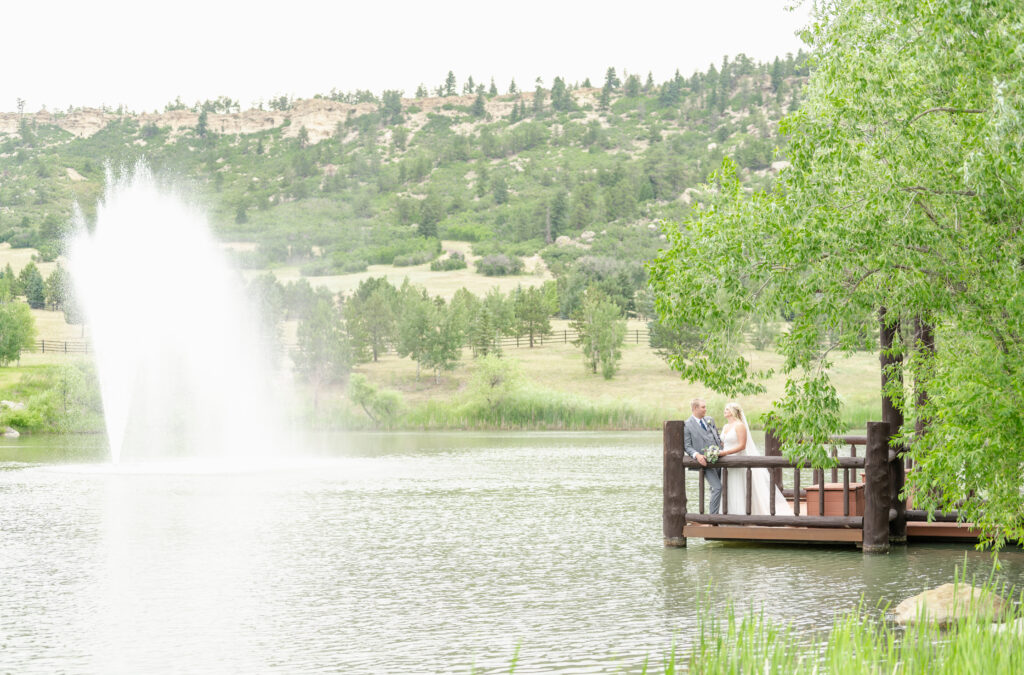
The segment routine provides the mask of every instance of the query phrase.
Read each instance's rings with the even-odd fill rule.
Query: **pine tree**
[[[771,86],[773,93],[778,93],[783,81],[783,67],[782,63],[778,57],[776,57],[771,68]]]
[[[518,91],[516,84],[515,79],[513,78],[510,83],[508,91],[509,94],[512,95],[516,94]]]
[[[488,92],[489,96],[493,97],[498,95],[498,90],[495,83],[493,76],[490,81],[490,86]]]
[[[443,86],[443,93],[442,95],[446,97],[455,96],[457,92],[457,81],[453,71],[449,71]]]
[[[534,117],[539,117],[543,115],[546,95],[544,90],[539,82],[538,83],[535,90],[532,107],[532,112]]]
[[[471,111],[474,116],[478,118],[482,118],[486,115],[485,98],[483,92],[479,92],[472,107]]]

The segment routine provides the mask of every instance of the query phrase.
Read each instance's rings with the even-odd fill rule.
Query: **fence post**
[[[782,456],[781,449],[781,442],[771,430],[765,430],[765,445],[764,452],[765,456]],[[771,485],[781,490],[782,486],[782,468],[769,469],[769,473],[771,478]]]
[[[865,456],[865,468],[864,509],[862,539],[862,549],[864,553],[889,553],[889,534],[890,486],[889,448],[890,426],[887,422],[867,422],[867,442]]]
[[[668,547],[686,547],[686,539],[683,534],[687,510],[687,503],[685,487],[686,472],[683,462],[685,458],[683,432],[685,421],[679,420],[670,420],[663,423],[663,527],[664,545]]]

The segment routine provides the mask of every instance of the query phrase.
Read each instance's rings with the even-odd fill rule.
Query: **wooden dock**
[[[833,449],[834,469],[813,469],[806,465],[796,465],[780,455],[778,442],[769,434],[766,438],[765,457],[722,457],[715,466],[723,471],[722,514],[706,514],[705,469],[683,452],[683,421],[669,421],[664,424],[664,493],[663,532],[666,546],[686,546],[687,538],[804,544],[855,545],[867,553],[885,553],[891,545],[917,541],[950,541],[977,542],[980,533],[968,523],[958,522],[957,514],[929,514],[911,507],[899,498],[906,470],[904,459],[889,447],[890,423],[868,422],[868,435],[836,438],[836,444],[848,447],[849,456],[838,456],[837,448]],[[780,489],[794,515],[775,515],[775,489],[771,491],[769,514],[751,514],[752,472],[757,469],[768,469],[773,485]],[[729,514],[725,475],[731,471],[745,471],[746,513]],[[696,477],[696,504],[692,503],[687,492],[687,476]],[[783,478],[789,473],[792,477],[788,487]],[[812,479],[800,487],[808,472]]]

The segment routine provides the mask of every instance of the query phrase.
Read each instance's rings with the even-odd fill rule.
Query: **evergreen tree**
[[[550,204],[548,215],[550,226],[550,235],[552,239],[555,239],[563,233],[568,222],[569,206],[568,194],[564,189],[560,189],[555,194]]]
[[[473,77],[469,76],[463,86],[463,95],[470,95],[475,92],[476,86]]]
[[[515,331],[517,337],[529,337],[529,347],[533,349],[536,338],[551,335],[550,316],[553,310],[547,304],[544,293],[540,288],[534,287],[524,289],[520,285],[512,294],[512,300]]]
[[[364,279],[353,295],[345,304],[343,311],[348,332],[352,340],[353,351],[358,360],[367,360],[378,361],[380,355],[386,351],[388,347],[396,341],[396,322],[399,309],[399,297],[397,289],[389,283],[385,277]]]
[[[445,215],[445,206],[440,195],[436,192],[430,192],[425,199],[421,202],[419,226],[418,232],[421,237],[437,237],[437,225]]]
[[[650,93],[654,89],[655,85],[652,72],[650,70],[649,72],[643,88],[644,93]],[[677,71],[677,77],[678,75],[678,69]]]
[[[573,101],[570,93],[564,81],[561,77],[555,77],[551,91],[551,105],[554,110],[561,111],[567,111],[573,109]]]
[[[379,107],[382,123],[386,125],[392,125],[401,124],[403,120],[401,98],[403,92],[396,90],[386,90],[382,92],[380,108]]]
[[[613,67],[609,67],[606,72],[606,77],[604,86],[614,91],[618,89],[621,85],[621,81],[616,74],[616,69]]]
[[[506,178],[503,174],[498,174],[493,178],[491,184],[492,192],[496,204],[505,204],[508,200],[508,186]]]
[[[778,57],[776,57],[771,68],[771,86],[773,93],[778,93],[784,79],[782,63]]]
[[[457,92],[457,82],[453,71],[449,71],[443,86],[443,93],[442,95],[446,97],[455,96]]]
[[[545,91],[539,82],[536,86],[532,106],[532,112],[534,117],[539,117],[543,115],[545,102]]]
[[[209,130],[208,127],[208,121],[207,112],[204,108],[199,114],[196,129],[196,134],[201,138],[205,138]]]
[[[29,306],[33,309],[41,309],[45,307],[46,296],[45,293],[45,283],[42,276],[34,262],[30,261],[21,271],[18,276],[19,282],[19,286],[25,296]]]
[[[490,86],[488,92],[489,96],[493,97],[498,95],[498,90],[495,83],[493,76],[490,81]]]
[[[516,83],[514,78],[513,78],[510,83],[508,90],[508,94],[512,95],[516,94],[518,91]]]
[[[421,83],[417,88],[415,95],[417,99],[427,98],[429,96],[429,92],[425,85]]]
[[[639,79],[635,74],[631,74],[626,79],[624,86],[624,95],[631,98],[635,98],[639,96],[641,91],[641,84]]]
[[[480,91],[477,95],[471,110],[474,117],[483,118],[486,114],[485,99],[484,94]]]

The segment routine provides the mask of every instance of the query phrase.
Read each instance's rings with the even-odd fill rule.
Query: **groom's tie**
[[[700,424],[704,431],[707,432],[708,430],[707,424],[703,418],[700,419]]]

